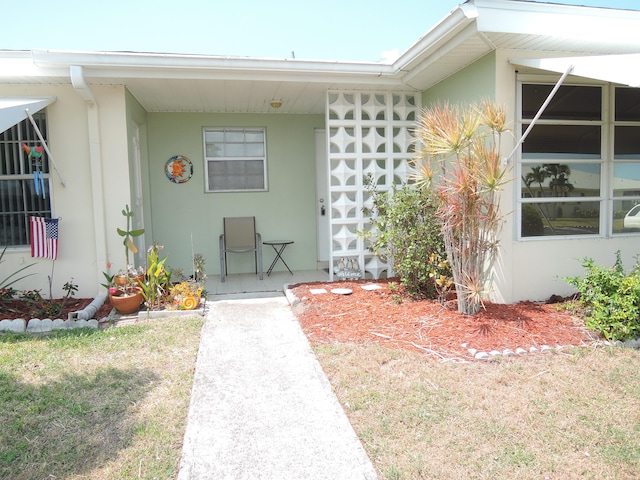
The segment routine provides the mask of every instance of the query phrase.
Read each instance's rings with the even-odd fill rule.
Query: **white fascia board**
[[[521,34],[568,38],[578,40],[593,40],[594,36],[605,38],[609,41],[629,45],[640,45],[637,34],[640,24],[640,11],[594,7],[574,6],[533,2],[515,2],[492,0],[475,0],[478,16],[477,24],[479,32],[487,32]]]
[[[216,72],[221,71],[262,73],[267,72],[283,74],[306,74],[384,76],[392,75],[394,71],[391,66],[376,62],[313,61],[291,59],[265,59],[245,57],[230,57],[164,54],[152,54],[109,52],[79,52],[33,51],[34,62],[39,66],[81,65],[85,68],[87,76],[107,75],[111,77],[140,78],[163,78],[171,71],[177,78],[181,71],[184,77],[190,77],[191,72]]]
[[[581,77],[635,87],[640,87],[640,54],[621,54],[615,55],[568,57],[534,58],[510,58],[509,62],[516,65],[559,73],[566,71],[569,66],[573,66],[571,74]]]
[[[403,53],[398,58],[393,64],[395,70],[400,71],[410,70],[414,66],[422,62],[432,54],[439,51],[441,47],[455,37],[472,23],[474,22],[478,15],[478,13],[473,4],[464,4],[457,7],[447,16]]]
[[[0,79],[5,78],[38,77],[68,77],[68,70],[60,67],[56,68],[41,68],[34,63],[31,51],[2,51],[0,54]]]

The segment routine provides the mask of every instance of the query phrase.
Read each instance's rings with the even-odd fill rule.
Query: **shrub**
[[[426,187],[403,185],[399,187],[395,186],[390,192],[378,192],[373,184],[369,181],[366,186],[372,194],[373,208],[364,212],[371,216],[372,231],[360,232],[362,236],[371,241],[369,249],[377,255],[387,258],[402,284],[412,296],[431,298],[444,297],[452,282],[450,269],[446,257],[444,243],[436,213],[436,206],[430,197]]]
[[[508,132],[505,126],[506,115],[503,108],[485,102],[481,105],[461,106],[437,105],[422,112],[415,134],[419,147],[417,153],[418,179],[433,188],[434,198],[438,200],[438,214],[445,242],[447,257],[450,261],[456,288],[459,312],[474,315],[481,310],[495,260],[498,255],[499,236],[503,218],[499,208],[498,196],[504,184],[512,179],[509,174],[510,166],[504,161],[500,148],[502,135]]]
[[[585,277],[569,277],[565,279],[579,291],[581,304],[585,307],[587,314],[585,321],[587,327],[602,333],[608,340],[624,340],[640,336],[640,266],[637,262],[631,272],[625,273],[623,268],[619,250],[616,254],[616,261],[613,267],[608,268],[597,266],[591,258],[582,259],[582,265],[586,272]]]

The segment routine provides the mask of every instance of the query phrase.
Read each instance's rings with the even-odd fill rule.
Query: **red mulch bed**
[[[38,318],[49,318],[49,316],[40,315],[35,317],[32,314],[32,306],[21,300],[13,299],[15,300],[0,300],[0,320],[21,318],[25,319]],[[71,298],[66,301],[63,312],[55,316],[56,320],[58,318],[65,320],[68,318],[68,314],[74,312],[84,309],[93,301],[93,298],[83,298],[79,299]],[[99,310],[95,313],[94,318],[99,319],[106,317],[111,312],[112,307],[107,299]],[[62,303],[63,299],[54,299],[58,303]]]
[[[337,342],[342,343],[356,343],[373,342],[394,347],[429,353],[441,358],[470,358],[469,349],[485,352],[536,348],[540,349],[544,345],[552,347],[586,344],[597,336],[585,328],[583,322],[557,305],[525,302],[510,305],[486,303],[485,309],[474,317],[458,313],[456,300],[449,301],[442,305],[436,301],[422,300],[414,301],[400,292],[398,287],[391,291],[386,280],[376,281],[351,281],[328,283],[313,283],[294,285],[292,291],[301,302],[293,309],[305,333],[313,344]],[[335,288],[349,288],[354,293],[347,295],[330,293]],[[360,288],[369,283],[380,285],[381,289],[369,291]],[[312,294],[309,289],[325,289],[328,293]]]

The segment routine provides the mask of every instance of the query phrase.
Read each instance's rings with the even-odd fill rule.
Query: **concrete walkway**
[[[377,479],[376,473],[331,388],[284,296],[218,301],[210,302],[199,349],[190,408],[178,480],[230,479],[326,480]]]

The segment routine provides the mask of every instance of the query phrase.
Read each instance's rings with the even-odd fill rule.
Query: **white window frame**
[[[523,165],[543,163],[543,160],[522,159],[522,146],[519,150],[516,168],[516,176],[517,188],[515,188],[517,220],[515,224],[515,237],[521,241],[560,240],[594,238],[604,238],[630,236],[639,236],[640,232],[626,231],[614,231],[614,208],[617,202],[624,200],[640,204],[640,195],[623,197],[614,195],[614,168],[616,164],[633,163],[640,163],[640,159],[615,159],[614,154],[615,126],[631,126],[640,127],[640,121],[615,121],[615,99],[616,85],[585,79],[575,79],[570,82],[565,81],[563,85],[574,86],[593,86],[602,88],[601,120],[598,122],[586,121],[591,124],[598,123],[601,127],[600,159],[562,159],[558,162],[544,160],[544,163],[560,163],[564,164],[579,163],[592,163],[600,165],[600,195],[596,197],[568,197],[579,199],[574,201],[587,201],[600,202],[599,234],[583,235],[557,235],[523,236],[521,230],[523,205],[530,203],[546,203],[563,202],[562,197],[533,199],[522,198],[522,179]],[[557,77],[534,75],[522,75],[518,77],[516,99],[517,131],[521,134],[524,122],[522,116],[522,84],[537,84],[552,85],[557,81]],[[574,125],[585,124],[584,121],[572,121],[538,120],[537,124],[570,124]]]
[[[267,165],[266,127],[203,127],[203,134],[204,161],[205,183],[205,193],[248,192],[263,192],[268,190]],[[214,188],[210,181],[211,177],[210,168],[216,162],[227,163],[236,161],[240,162],[257,161],[262,162],[262,174],[263,184],[259,187],[229,188]],[[212,155],[208,147],[215,143],[207,141],[207,133],[220,134],[226,139],[219,143],[223,145],[223,151],[221,155]],[[263,146],[261,154],[253,154],[247,151],[247,146],[252,145],[258,145],[259,143]],[[255,134],[260,133],[262,137],[262,142],[251,142],[246,141],[246,134]],[[241,134],[245,137],[245,142],[231,141],[226,141],[227,136]],[[233,146],[237,147],[243,145],[243,154],[229,154],[230,149],[225,148],[228,146]]]
[[[602,238],[611,234],[612,227],[610,219],[612,216],[610,178],[612,174],[612,157],[613,148],[611,139],[612,123],[611,103],[613,98],[612,87],[607,83],[577,79],[570,81],[565,81],[562,86],[590,86],[602,88],[601,103],[601,117],[599,121],[567,120],[547,120],[539,119],[535,125],[599,125],[601,129],[600,159],[580,158],[570,159],[562,158],[557,161],[553,159],[523,159],[523,146],[519,148],[516,166],[516,187],[514,191],[516,199],[516,207],[515,238],[520,241],[563,240],[581,238]],[[584,197],[562,197],[522,198],[522,174],[524,165],[541,163],[578,164],[595,164],[600,165],[600,196]],[[522,210],[524,204],[547,203],[560,203],[568,201],[598,202],[600,206],[599,211],[599,230],[597,234],[572,235],[554,235],[522,236]],[[538,84],[552,86],[557,82],[557,77],[553,77],[533,75],[520,75],[517,80],[516,99],[517,131],[519,137],[522,133],[523,125],[529,125],[531,118],[523,122],[522,101],[523,84]]]

